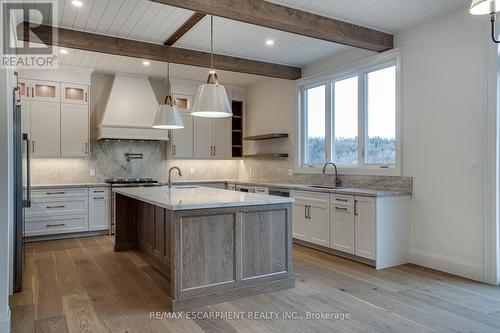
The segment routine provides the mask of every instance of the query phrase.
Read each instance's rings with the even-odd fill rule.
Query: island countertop
[[[114,192],[170,210],[188,210],[214,208],[249,206],[289,203],[293,202],[292,198],[283,197],[232,191],[220,189],[194,186],[176,186],[171,188],[165,187],[149,187],[119,188],[113,189]]]

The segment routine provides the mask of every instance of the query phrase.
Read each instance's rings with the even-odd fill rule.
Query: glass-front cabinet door
[[[30,90],[29,95],[30,94],[32,100],[44,101],[49,102],[60,102],[60,83],[56,82],[49,81],[45,81],[31,80],[30,83]]]
[[[61,102],[67,103],[82,104],[88,104],[88,86],[84,85],[73,84],[67,83],[61,83]]]

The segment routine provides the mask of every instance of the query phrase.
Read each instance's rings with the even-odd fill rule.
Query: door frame
[[[500,140],[500,119],[499,115],[500,109],[500,64],[499,45],[492,42],[489,33],[489,22],[486,26],[487,33],[483,36],[487,36],[486,45],[487,58],[486,56],[487,86],[486,93],[487,101],[486,106],[487,110],[484,122],[484,138],[485,160],[484,194],[484,282],[495,285],[500,285],[500,226],[499,211],[500,207],[499,203],[500,197],[499,192]]]

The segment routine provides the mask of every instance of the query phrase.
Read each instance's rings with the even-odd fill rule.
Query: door
[[[308,217],[310,225],[310,242],[319,245],[327,247],[329,246],[329,226],[330,222],[329,217],[329,206],[326,202],[326,204],[311,202],[309,205],[307,217]]]
[[[88,105],[84,104],[77,104],[61,103],[61,155],[71,157],[87,157],[89,154],[89,118]]]
[[[47,81],[30,80],[31,98],[33,100],[39,101],[54,102],[60,102],[60,83],[57,82]]]
[[[194,158],[204,158],[208,159],[213,157],[213,149],[212,136],[211,123],[212,119],[203,117],[193,117],[194,127]]]
[[[330,238],[330,247],[336,250],[351,254],[355,253],[354,244],[355,243],[354,216],[353,208],[354,202],[354,198],[350,196],[332,196],[331,206],[330,207],[331,211]]]
[[[213,132],[213,154],[215,158],[223,159],[232,158],[232,140],[231,134],[232,132],[232,117],[227,117],[229,118],[215,119],[212,120]]]
[[[105,188],[94,188],[89,190],[89,231],[108,230],[110,226],[109,190]]]
[[[376,242],[376,223],[375,198],[365,197],[361,197],[355,196],[355,203],[355,255],[368,259],[375,260],[376,256],[375,250]]]
[[[308,206],[304,203],[300,201],[295,201],[292,206],[292,237],[301,240],[306,241],[310,241],[310,234],[309,221],[307,217],[307,210]]]
[[[32,156],[51,157],[60,156],[60,103],[37,101],[31,101],[31,138],[32,142],[31,147]]]
[[[61,102],[65,103],[80,104],[88,104],[88,85],[82,85],[65,83],[61,83]]]
[[[184,129],[179,129],[171,130],[171,150],[173,158],[193,158],[193,118],[188,111],[181,111],[181,117],[183,121],[184,125]]]

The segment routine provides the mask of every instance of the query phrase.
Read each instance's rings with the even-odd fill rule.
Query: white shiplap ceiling
[[[162,62],[151,61],[147,67],[142,63],[143,59],[106,54],[88,51],[66,48],[68,54],[59,54],[58,65],[92,68],[98,72],[113,74],[118,72],[131,74],[146,75],[150,77],[161,78],[166,78],[166,64]],[[206,81],[209,69],[198,67],[176,64],[171,64],[170,70],[172,78],[201,81]],[[263,77],[254,75],[218,70],[218,76],[222,84],[226,85],[247,86],[252,84],[264,78]]]
[[[181,26],[194,12],[145,0],[82,0],[83,7],[74,7],[71,0],[58,0],[58,13],[57,24],[61,27],[161,44]],[[329,57],[350,48],[346,46],[226,19],[222,18],[215,18],[215,53],[302,67],[323,58]],[[421,22],[459,7],[467,8],[470,0],[268,0],[284,5],[393,33],[397,33]],[[174,45],[178,47],[209,51],[209,19],[206,17]],[[269,37],[275,41],[274,47],[266,47],[265,42]],[[83,58],[82,64],[86,64],[87,58]]]
[[[266,1],[302,10],[320,15],[345,21],[395,34],[405,30],[456,8],[468,8],[472,0],[266,0]]]

